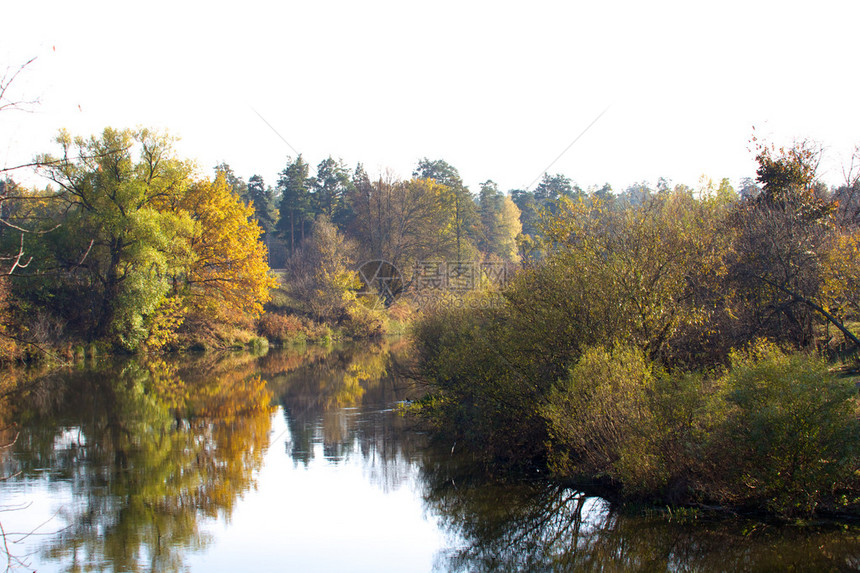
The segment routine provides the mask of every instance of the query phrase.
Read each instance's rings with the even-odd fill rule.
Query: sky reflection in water
[[[605,570],[704,571],[780,569],[853,570],[860,568],[860,538],[856,529],[825,526],[816,529],[782,528],[738,520],[710,522],[698,517],[681,521],[623,515],[601,500],[551,482],[493,484],[461,458],[428,447],[424,437],[391,409],[410,394],[410,388],[397,378],[388,346],[360,348],[312,348],[273,353],[258,359],[237,354],[220,361],[211,356],[183,364],[126,362],[52,376],[27,392],[7,414],[22,430],[15,447],[0,452],[2,475],[21,474],[0,483],[1,520],[6,532],[37,532],[9,548],[33,571],[111,570],[116,571],[572,571]]]

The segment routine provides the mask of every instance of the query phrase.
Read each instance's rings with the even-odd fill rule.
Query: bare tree
[[[847,166],[843,166],[844,184],[837,188],[834,192],[834,198],[838,203],[838,213],[841,224],[854,229],[860,226],[860,145],[856,146]]]
[[[14,171],[28,166],[31,164],[0,168],[0,175],[4,176],[0,183],[0,238],[4,237],[2,232],[7,229],[20,233],[20,239],[17,252],[11,253],[0,253],[0,274],[11,274],[20,268],[24,268],[30,263],[30,259],[25,259],[24,242],[24,235],[28,233],[26,229],[10,221],[10,204],[17,199],[23,199],[17,191],[17,187],[12,181],[9,174]],[[24,70],[36,60],[35,56],[20,66],[7,68],[0,79],[0,112],[21,111],[28,111],[32,105],[38,103],[38,99],[19,99],[14,97],[11,90],[14,83]],[[8,265],[8,269],[4,269],[3,265]]]
[[[28,110],[30,106],[38,103],[38,98],[30,100],[16,99],[10,96],[10,89],[12,85],[21,73],[31,64],[36,60],[35,56],[23,64],[13,68],[7,68],[0,80],[0,112],[4,111],[13,110],[21,111]]]

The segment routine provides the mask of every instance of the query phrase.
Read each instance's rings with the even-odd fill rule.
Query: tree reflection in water
[[[635,515],[616,510],[607,502],[556,483],[541,481],[513,484],[490,483],[478,477],[482,472],[467,472],[468,465],[447,455],[438,453],[432,457],[425,456],[422,473],[428,510],[438,514],[454,548],[443,551],[437,558],[436,569],[440,571],[756,571],[855,571],[860,569],[860,529],[849,531],[837,526],[805,527],[776,527],[742,519],[709,519],[689,513],[685,519]]]
[[[279,353],[262,359],[262,371],[279,397],[289,429],[290,437],[286,444],[287,453],[296,465],[306,467],[320,455],[330,463],[341,463],[359,455],[370,480],[386,491],[396,489],[414,477],[414,463],[423,444],[423,436],[405,430],[409,422],[391,409],[393,404],[414,396],[413,386],[397,374],[401,354],[405,349],[405,341],[387,343],[316,348],[299,360],[291,360],[288,354]]]
[[[180,571],[187,552],[205,547],[210,540],[200,527],[201,517],[229,518],[238,498],[250,488],[267,450],[276,395],[283,405],[290,433],[288,452],[298,466],[310,464],[320,447],[326,463],[340,463],[355,455],[371,481],[388,491],[416,478],[417,438],[403,437],[405,421],[390,410],[393,403],[406,398],[406,389],[396,381],[388,344],[360,348],[310,347],[274,352],[259,359],[246,354],[210,355],[179,360],[127,361],[50,374],[0,409],[23,430],[14,450],[0,453],[3,476],[21,472],[21,480],[44,478],[69,485],[73,501],[63,504],[61,518],[68,526],[41,547],[42,559],[54,560],[67,570]]]
[[[423,434],[408,430],[409,421],[394,414],[391,405],[411,397],[412,390],[396,376],[396,362],[386,346],[373,346],[310,348],[276,352],[259,359],[241,354],[176,362],[124,363],[50,375],[0,410],[23,430],[13,450],[0,451],[3,476],[22,471],[20,480],[60,482],[75,496],[62,513],[68,527],[43,545],[42,557],[54,560],[62,570],[183,571],[187,554],[208,544],[201,517],[229,518],[239,498],[252,486],[269,444],[274,401],[282,404],[287,425],[284,440],[296,470],[358,461],[367,479],[387,493],[407,485],[423,495],[426,516],[444,528],[450,544],[437,555],[437,571],[611,571],[860,570],[860,536],[856,530],[772,527],[738,519],[718,521],[687,515],[687,521],[625,514],[603,501],[552,482],[493,484],[480,477],[485,473],[451,454],[427,448]]]
[[[25,476],[36,477],[42,468],[51,468],[51,480],[69,483],[76,502],[64,508],[61,515],[68,524],[44,550],[46,558],[59,560],[67,570],[181,571],[184,552],[204,546],[208,540],[197,527],[200,516],[229,516],[236,499],[253,484],[253,471],[259,468],[266,448],[272,413],[271,394],[260,376],[253,374],[253,360],[244,365],[210,360],[194,364],[194,376],[162,361],[146,365],[134,361],[54,376],[31,388],[18,402],[16,416],[28,430],[22,432],[15,449],[14,466]]]

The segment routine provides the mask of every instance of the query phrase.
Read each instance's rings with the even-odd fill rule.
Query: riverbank
[[[57,327],[45,326],[36,329],[19,326],[20,333],[0,333],[0,341],[5,343],[4,352],[0,353],[0,369],[43,364],[70,364],[112,355],[127,356],[136,354],[154,356],[191,352],[242,350],[259,354],[261,350],[270,347],[287,347],[306,344],[329,344],[340,341],[377,340],[384,336],[405,334],[412,318],[402,309],[368,312],[364,323],[358,323],[348,317],[341,321],[326,321],[316,320],[303,311],[288,304],[271,303],[263,314],[256,320],[245,317],[231,321],[200,320],[192,317],[175,325],[170,337],[154,347],[143,345],[133,352],[108,340],[85,338]],[[284,300],[275,290],[276,300]]]
[[[550,367],[547,354],[535,355],[505,343],[500,333],[513,334],[496,321],[478,322],[474,314],[450,311],[420,324],[416,335],[420,374],[430,393],[411,409],[446,440],[474,453],[496,472],[539,471],[575,483],[596,482],[616,492],[617,499],[675,506],[719,506],[739,512],[762,512],[788,519],[825,514],[860,515],[860,427],[855,379],[841,376],[831,363],[808,353],[788,353],[767,342],[733,354],[727,367],[705,371],[667,370],[634,347],[622,345],[584,347],[578,359],[553,381],[543,382],[539,376]]]
[[[490,467],[537,469],[564,479],[596,481],[615,487],[623,499],[675,506],[717,505],[739,511],[760,511],[788,520],[824,513],[860,514],[860,404],[855,384],[858,310],[848,254],[827,250],[852,233],[833,214],[836,207],[791,184],[739,202],[718,196],[697,198],[681,190],[668,191],[644,204],[623,206],[597,201],[561,201],[557,213],[544,222],[545,257],[524,266],[489,304],[442,308],[424,316],[415,329],[418,376],[428,387],[428,395],[414,410],[451,443],[471,450]],[[805,243],[801,254],[796,242],[802,233]]]

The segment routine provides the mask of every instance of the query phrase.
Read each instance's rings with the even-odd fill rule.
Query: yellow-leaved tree
[[[260,241],[261,230],[253,218],[253,208],[242,201],[222,175],[213,181],[197,177],[192,163],[177,158],[170,136],[145,129],[121,130],[106,128],[101,135],[85,139],[61,132],[57,139],[63,153],[56,157],[46,155],[39,159],[44,174],[56,184],[58,191],[46,191],[45,196],[64,208],[48,211],[53,228],[39,235],[33,246],[41,249],[28,278],[30,291],[41,287],[54,302],[52,306],[72,331],[87,339],[103,340],[133,352],[142,346],[151,351],[171,343],[180,327],[192,332],[197,325],[208,329],[218,322],[246,326],[261,313],[275,280],[269,274],[266,248]]]
[[[174,277],[173,296],[181,298],[184,310],[203,320],[234,319],[237,314],[256,319],[263,312],[263,306],[270,298],[269,290],[276,286],[276,279],[270,275],[265,245],[260,241],[261,229],[253,217],[253,206],[244,203],[229,186],[223,174],[219,174],[214,181],[200,180],[191,183],[179,200],[169,207],[192,221],[189,234],[185,237],[190,253],[185,266]],[[168,306],[168,312],[176,312],[176,305]]]

